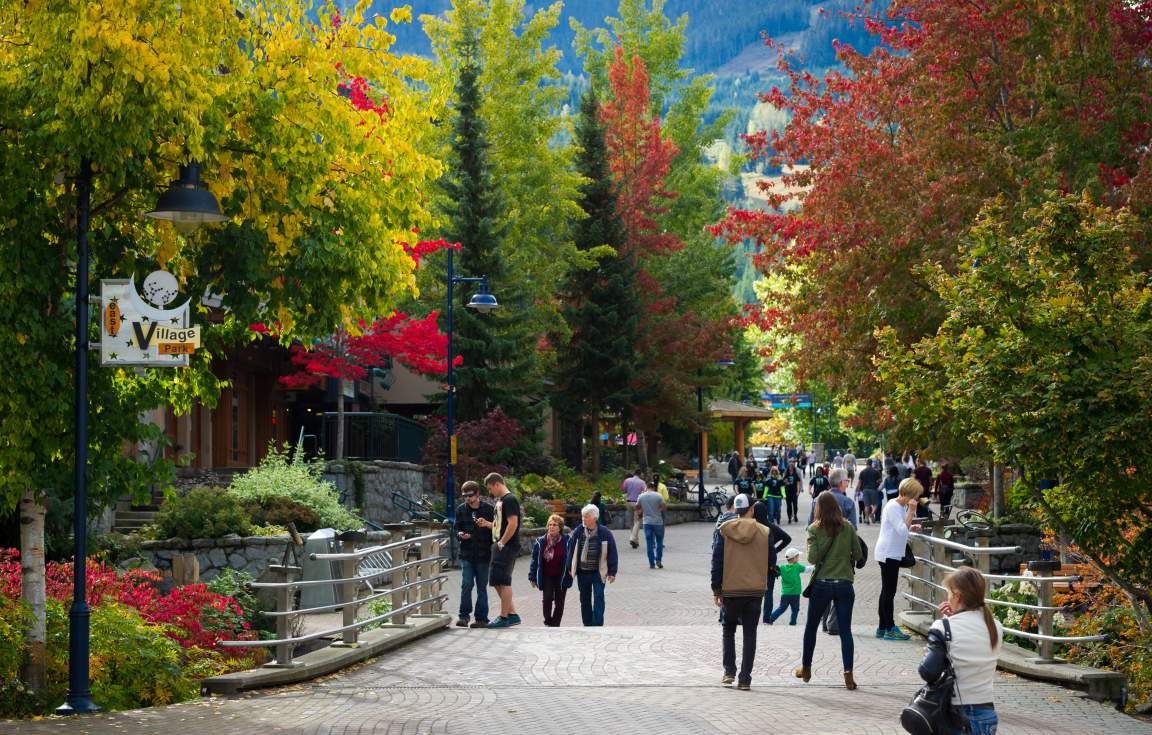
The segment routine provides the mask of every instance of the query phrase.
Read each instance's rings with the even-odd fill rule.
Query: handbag
[[[899,563],[899,568],[913,568],[916,564],[916,559],[911,547],[910,544],[906,544],[905,552]]]
[[[868,556],[868,547],[862,538],[858,536],[857,538],[859,543],[861,557],[855,561],[855,569],[863,569],[867,562]]]
[[[951,704],[955,683],[955,673],[949,656],[945,669],[936,681],[923,685],[916,693],[908,705],[903,708],[900,718],[901,726],[912,735],[944,735],[950,732],[953,726]],[[950,625],[947,618],[942,618],[945,646],[952,640]],[[939,636],[939,631],[931,630],[929,636]]]

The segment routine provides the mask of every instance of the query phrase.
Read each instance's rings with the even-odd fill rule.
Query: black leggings
[[[787,517],[789,519],[798,518],[798,492],[788,492],[786,495]]]
[[[895,627],[894,614],[894,599],[898,586],[900,570],[900,559],[889,559],[879,562],[882,584],[878,604],[879,627],[885,630]]]

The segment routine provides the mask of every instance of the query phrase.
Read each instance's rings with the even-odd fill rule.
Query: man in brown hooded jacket
[[[713,547],[711,581],[715,604],[724,608],[723,641],[723,660],[724,674],[720,683],[727,685],[737,679],[735,659],[735,630],[737,625],[743,625],[743,647],[737,687],[742,690],[749,690],[756,647],[757,628],[769,575],[769,529],[755,520],[752,507],[746,495],[737,495],[733,506],[739,517],[722,524]]]

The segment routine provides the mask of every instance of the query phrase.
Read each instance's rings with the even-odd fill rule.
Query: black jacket
[[[459,558],[476,563],[486,563],[490,561],[492,541],[491,528],[480,528],[475,522],[475,518],[482,518],[494,522],[495,513],[494,508],[481,500],[478,508],[474,510],[465,502],[460,504],[456,510],[456,517],[453,531],[459,545]],[[461,532],[470,534],[471,538],[464,540],[458,537]]]
[[[778,553],[790,544],[792,540],[791,536],[768,518],[767,504],[758,501],[753,508],[755,518],[760,524],[768,527],[770,532],[769,541],[769,563],[770,569],[777,565]]]

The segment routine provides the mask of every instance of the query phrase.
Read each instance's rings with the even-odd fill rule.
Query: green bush
[[[522,499],[522,514],[526,520],[525,526],[541,527],[545,526],[548,518],[552,511],[550,507],[540,498],[533,496],[528,496]]]
[[[206,584],[208,591],[233,598],[243,611],[245,620],[253,630],[275,632],[275,623],[274,619],[263,614],[265,608],[256,594],[249,586],[255,579],[254,575],[227,567],[217,577]]]
[[[339,493],[335,485],[321,478],[324,468],[321,462],[291,461],[286,453],[273,445],[260,465],[237,477],[231,485],[230,493],[241,501],[262,503],[269,498],[285,497],[314,511],[318,519],[318,527],[330,527],[338,530],[359,529],[364,525],[354,514],[340,504]]]
[[[215,487],[198,487],[190,490],[187,494],[170,498],[163,503],[154,525],[153,535],[159,539],[176,538],[219,538],[230,534],[249,535],[251,528],[251,522],[246,512],[236,497],[224,489]]]
[[[104,604],[92,610],[91,623],[91,665],[92,689],[96,703],[107,710],[127,709],[185,701],[199,695],[199,683],[184,673],[182,666],[182,650],[179,643],[166,635],[164,626],[147,623],[136,610],[119,604]]]
[[[320,528],[320,517],[314,509],[287,496],[280,495],[244,500],[243,506],[254,524],[261,526],[274,526],[287,527],[289,523],[294,523],[299,531],[310,532]]]

